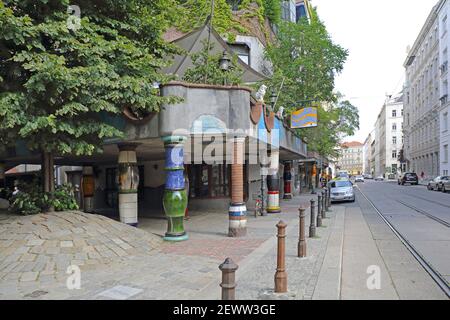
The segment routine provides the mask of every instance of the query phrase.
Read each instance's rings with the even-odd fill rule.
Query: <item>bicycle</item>
[[[262,201],[261,197],[258,197],[255,201],[255,209],[254,213],[255,219],[258,215],[258,213],[262,216],[263,216],[262,209]]]

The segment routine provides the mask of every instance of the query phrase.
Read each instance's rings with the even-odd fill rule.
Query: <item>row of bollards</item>
[[[287,293],[287,276],[285,260],[286,242],[286,232],[287,224],[281,220],[277,225],[277,236],[278,240],[277,251],[277,266],[275,276],[275,293]],[[309,237],[312,238],[316,237],[316,227],[322,227],[322,219],[326,219],[326,212],[330,211],[331,202],[329,189],[323,191],[318,193],[317,212],[316,218],[316,201],[312,198],[310,207],[311,213],[311,217],[309,231]],[[235,273],[239,266],[233,262],[231,258],[227,258],[219,267],[222,272],[222,282],[220,285],[222,289],[222,300],[235,300],[235,290],[236,286],[235,277]],[[299,229],[298,252],[298,257],[303,258],[307,256],[305,225],[306,212],[306,208],[299,208]]]

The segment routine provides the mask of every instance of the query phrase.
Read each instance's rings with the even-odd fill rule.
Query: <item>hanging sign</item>
[[[315,107],[307,107],[309,108],[304,108],[296,111],[292,113],[291,118],[291,129],[306,128],[317,127],[318,125],[318,109]]]

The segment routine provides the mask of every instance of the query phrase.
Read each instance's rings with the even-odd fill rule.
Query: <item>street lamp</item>
[[[220,68],[224,73],[228,71],[230,65],[231,59],[229,56],[227,51],[225,50],[224,49],[222,57],[219,60],[219,66]],[[227,85],[227,81],[226,76],[225,74],[224,77],[223,84],[226,85]]]
[[[219,65],[221,70],[224,71],[228,71],[230,65],[231,59],[229,56],[227,51],[225,50],[224,49],[223,54],[219,61]]]
[[[275,91],[272,91],[271,95],[270,96],[270,101],[272,109],[272,111],[274,111],[276,102],[277,102],[277,95]]]

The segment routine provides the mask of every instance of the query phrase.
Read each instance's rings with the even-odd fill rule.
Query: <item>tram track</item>
[[[362,191],[358,186],[357,189],[361,194],[374,209],[375,211],[380,217],[388,226],[391,230],[399,239],[408,250],[421,265],[448,297],[450,297],[450,285],[446,280],[422,255],[395,227],[381,212],[377,207]],[[433,218],[428,217],[440,223],[446,225],[448,223],[438,218],[433,216]],[[402,205],[406,205],[405,204],[404,204],[399,201]],[[418,210],[412,208],[409,209]]]

